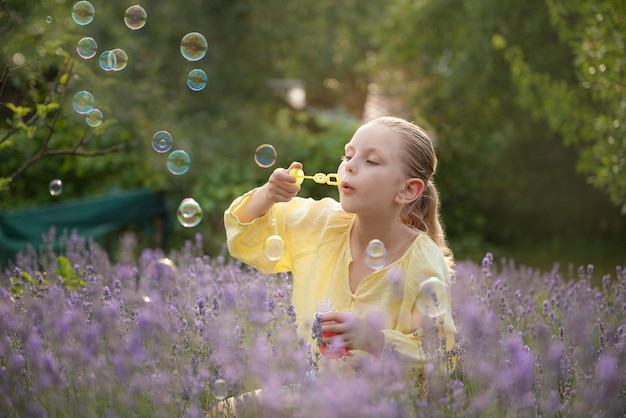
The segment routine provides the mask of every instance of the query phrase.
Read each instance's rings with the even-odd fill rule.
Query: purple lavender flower
[[[202,297],[198,297],[196,301],[196,309],[195,311],[196,315],[201,316],[205,314],[205,308],[206,302],[204,298]]]
[[[264,275],[235,261],[200,255],[200,237],[168,255],[178,269],[176,280],[152,283],[134,290],[127,281],[144,274],[150,263],[166,257],[161,250],[144,250],[137,261],[128,258],[123,265],[111,265],[97,244],[65,231],[64,245],[71,272],[87,283],[72,290],[54,280],[58,255],[52,247],[21,254],[19,262],[0,272],[0,283],[10,283],[11,276],[22,275],[20,298],[13,297],[10,289],[0,284],[0,360],[0,408],[15,416],[37,416],[37,401],[47,412],[54,403],[69,407],[67,413],[79,416],[122,416],[144,404],[166,416],[205,416],[218,401],[211,396],[211,383],[220,378],[228,382],[229,394],[237,395],[257,387],[268,389],[266,409],[250,413],[269,413],[291,396],[298,397],[295,412],[308,411],[345,416],[471,416],[494,414],[561,416],[618,415],[625,407],[615,388],[624,388],[626,333],[626,279],[622,268],[616,268],[617,280],[605,277],[597,284],[591,279],[594,267],[584,266],[579,280],[572,274],[564,280],[557,265],[548,273],[503,260],[501,270],[495,271],[491,252],[479,264],[459,261],[452,283],[453,315],[457,328],[454,350],[444,354],[437,351],[447,343],[437,333],[438,322],[429,323],[416,335],[428,356],[422,367],[429,378],[427,391],[415,373],[409,373],[399,351],[388,348],[376,362],[354,357],[330,363],[297,334],[289,274]],[[455,357],[445,374],[436,365]],[[319,321],[310,329],[315,338],[321,338]],[[96,412],[93,399],[108,399]]]
[[[315,313],[314,316],[314,320],[312,326],[312,337],[317,343],[318,347],[322,347],[323,345],[322,338],[323,340],[322,330],[321,326],[322,318],[321,314]]]
[[[103,291],[103,299],[107,301],[111,299],[112,295],[110,288],[108,286],[104,286]]]

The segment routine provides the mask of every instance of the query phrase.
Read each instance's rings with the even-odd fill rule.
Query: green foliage
[[[85,280],[74,270],[70,264],[69,260],[64,256],[58,256],[57,261],[58,264],[56,273],[61,279],[63,286],[70,290],[75,291],[80,287],[84,287],[86,284]]]
[[[284,13],[293,7],[277,1],[268,5],[239,1],[220,4],[143,5],[148,12],[148,24],[139,31],[129,31],[117,18],[124,8],[112,3],[97,4],[97,14],[94,23],[81,27],[70,20],[70,4],[33,6],[32,10],[11,4],[7,12],[20,18],[6,30],[7,40],[1,55],[9,70],[4,90],[0,92],[3,101],[18,107],[54,112],[45,99],[56,93],[53,83],[67,84],[63,97],[56,99],[60,114],[50,135],[50,148],[72,146],[72,141],[85,136],[84,142],[95,149],[124,144],[124,152],[88,159],[65,155],[41,159],[29,166],[11,186],[0,206],[16,208],[51,202],[45,186],[54,176],[64,180],[63,197],[100,194],[115,188],[150,187],[165,190],[173,205],[194,191],[202,194],[207,190],[195,184],[199,177],[207,176],[218,181],[232,181],[232,175],[225,177],[229,166],[239,166],[238,172],[255,171],[251,153],[261,142],[276,143],[276,137],[296,137],[287,130],[294,126],[273,126],[281,118],[275,114],[287,108],[268,85],[269,80],[298,77],[314,86],[322,86],[325,79],[332,75],[335,88],[309,88],[309,95],[326,106],[334,106],[341,94],[363,96],[361,83],[343,83],[360,64],[367,42],[360,41],[353,52],[351,45],[357,33],[338,23],[348,18],[354,20],[373,12],[356,1],[337,8],[329,1],[297,5],[295,13]],[[84,36],[95,36],[101,51],[120,45],[129,53],[129,64],[125,71],[104,73],[98,66],[97,59],[84,60],[74,55],[75,41]],[[171,176],[165,168],[166,155],[156,154],[148,145],[156,130],[167,130],[173,133],[175,148],[188,150],[192,158],[192,169],[183,176]],[[85,130],[82,122],[71,108],[70,97],[79,90],[91,91],[106,120],[101,128]],[[10,177],[44,138],[35,135],[28,144],[17,131],[3,145],[3,158],[13,163],[2,167],[0,175]],[[210,43],[206,58],[195,64],[181,58],[178,46],[182,36],[189,31],[200,31]],[[185,85],[185,74],[194,67],[203,68],[209,75],[209,84],[204,91],[190,92]],[[204,199],[208,212],[223,210],[225,193],[212,189]],[[325,16],[332,18],[324,41],[316,33]],[[317,57],[315,72],[310,65],[310,55],[326,50],[327,44],[333,48],[323,57]],[[15,68],[12,59],[21,55],[29,65]],[[73,65],[71,76],[59,69],[66,65]],[[318,167],[317,160],[328,159],[323,155],[307,163]],[[248,189],[260,179],[246,178]],[[278,145],[282,157],[292,151]],[[54,21],[47,25],[42,18],[48,14]],[[361,112],[358,102],[352,113]]]
[[[9,185],[11,181],[10,177],[1,177],[0,180],[0,192],[7,190]]]
[[[105,122],[98,128],[88,128],[83,120],[72,110],[70,98],[77,90],[77,80],[93,78],[93,72],[89,71],[87,65],[71,57],[69,39],[73,38],[68,34],[60,34],[58,38],[46,38],[40,34],[34,38],[41,41],[37,53],[31,51],[26,32],[9,33],[10,45],[4,46],[6,68],[11,68],[11,61],[29,61],[28,66],[14,68],[4,74],[3,88],[0,92],[4,106],[0,111],[5,116],[5,123],[0,126],[0,151],[5,162],[0,172],[4,197],[1,201],[1,207],[19,208],[49,202],[50,197],[47,191],[47,183],[54,178],[62,178],[66,183],[65,193],[77,196],[108,189],[115,181],[111,175],[106,173],[110,167],[85,163],[84,157],[102,156],[124,147],[125,128],[119,125],[113,117],[105,117]],[[117,164],[132,166],[124,154],[116,157]],[[82,180],[87,177],[103,182],[99,186],[95,183]],[[106,103],[96,103],[107,115]],[[31,26],[26,25],[22,29],[27,32]],[[39,28],[37,33],[46,31]]]
[[[206,211],[203,223],[192,230],[175,225],[171,246],[201,231],[214,250],[223,238],[221,215],[232,198],[264,182],[270,171],[256,166],[251,156],[258,145],[269,142],[279,151],[276,166],[285,166],[295,159],[304,163],[306,173],[334,172],[343,146],[355,128],[371,86],[399,101],[390,111],[411,119],[430,129],[436,138],[440,164],[436,179],[441,195],[444,224],[455,247],[468,252],[483,242],[531,244],[550,236],[617,235],[626,228],[623,216],[586,183],[590,181],[610,195],[614,204],[623,205],[624,178],[623,96],[623,10],[617,0],[563,2],[479,0],[391,1],[378,3],[322,0],[252,2],[241,0],[225,2],[143,3],[148,13],[147,26],[134,32],[125,27],[121,18],[126,6],[115,2],[98,2],[95,22],[81,27],[70,20],[71,3],[8,1],[0,14],[0,63],[2,67],[0,93],[0,208],[19,208],[52,202],[46,186],[52,178],[63,178],[64,191],[61,199],[102,194],[114,189],[148,187],[166,191],[173,218],[177,204],[185,197],[194,197]],[[76,41],[85,36],[95,36],[100,52],[119,46],[129,53],[129,66],[121,72],[103,72],[95,58],[86,61],[75,54]],[[192,157],[191,169],[183,176],[172,176],[165,168],[166,154],[157,154],[149,146],[153,133],[165,129],[173,135],[175,149],[186,149]],[[106,120],[102,126],[91,130],[71,108],[71,96],[82,89],[92,92]],[[207,56],[199,62],[187,62],[179,53],[180,38],[190,31],[200,31],[208,40]],[[303,81],[309,107],[297,111],[288,107],[276,89],[279,80]],[[16,179],[12,175],[31,159],[46,140],[50,150],[71,150],[78,142],[86,154],[122,146],[124,151],[89,158],[66,154],[48,155],[33,162]],[[206,89],[194,93],[184,85],[187,72],[202,67],[210,78]],[[304,182],[302,195],[318,197],[334,194],[326,187]]]
[[[563,149],[561,143],[602,143],[597,134],[595,103],[578,82],[580,71],[575,63],[576,53],[571,47],[571,37],[566,40],[554,23],[553,10],[541,0],[525,2],[486,0],[467,2],[459,0],[443,0],[423,2],[396,1],[389,4],[389,23],[378,35],[380,47],[378,62],[397,71],[385,80],[385,90],[402,98],[413,110],[409,115],[430,129],[436,138],[440,165],[436,180],[441,193],[444,222],[455,248],[470,250],[484,240],[501,245],[515,243],[527,246],[554,236],[571,237],[583,234],[599,237],[614,235],[625,228],[624,219],[605,197],[587,185],[586,179],[575,172],[587,158],[575,148]]]
[[[26,272],[20,272],[20,273],[10,277],[11,286],[10,289],[13,296],[22,294],[24,284],[29,283],[33,280],[30,274]]]
[[[550,21],[564,47],[569,48],[573,56],[571,66],[576,75],[576,80],[564,80],[532,67],[523,53],[513,47],[505,49],[505,55],[511,66],[514,81],[518,89],[523,106],[531,110],[536,117],[546,120],[551,130],[560,134],[565,144],[578,146],[581,152],[577,167],[581,173],[585,174],[590,182],[607,193],[613,202],[622,207],[622,212],[626,214],[626,143],[625,128],[622,122],[626,116],[623,87],[626,81],[623,61],[626,15],[622,2],[609,0],[600,2],[582,1],[565,3],[551,1],[545,2],[551,17]]]
[[[10,290],[14,298],[19,298],[23,294],[25,287],[32,287],[32,291],[37,295],[41,295],[45,293],[49,286],[49,282],[46,278],[47,273],[58,276],[62,287],[76,293],[78,289],[86,286],[86,282],[84,279],[84,272],[77,272],[72,267],[67,257],[60,255],[56,259],[57,264],[55,269],[49,272],[36,272],[37,278],[33,279],[32,275],[26,271],[16,269],[14,273],[10,278]]]

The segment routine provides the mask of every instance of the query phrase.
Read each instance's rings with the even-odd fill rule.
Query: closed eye
[[[341,161],[349,161],[352,157],[350,156],[345,155],[341,156]]]

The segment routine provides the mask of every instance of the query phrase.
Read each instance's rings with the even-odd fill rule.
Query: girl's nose
[[[349,161],[345,163],[345,169],[348,174],[354,174],[356,171],[354,163],[353,163],[350,161]]]

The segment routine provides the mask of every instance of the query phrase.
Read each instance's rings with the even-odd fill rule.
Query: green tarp
[[[26,210],[14,211],[0,211],[0,265],[12,258],[20,251],[27,249],[29,245],[37,250],[44,235],[50,233],[51,227],[55,227],[57,236],[64,231],[75,231],[81,236],[99,241],[109,234],[131,227],[147,234],[163,234],[163,229],[154,231],[155,221],[160,225],[165,225],[167,211],[164,193],[145,189],[117,191],[102,196],[61,201],[57,203]],[[157,239],[162,242],[162,237]]]

